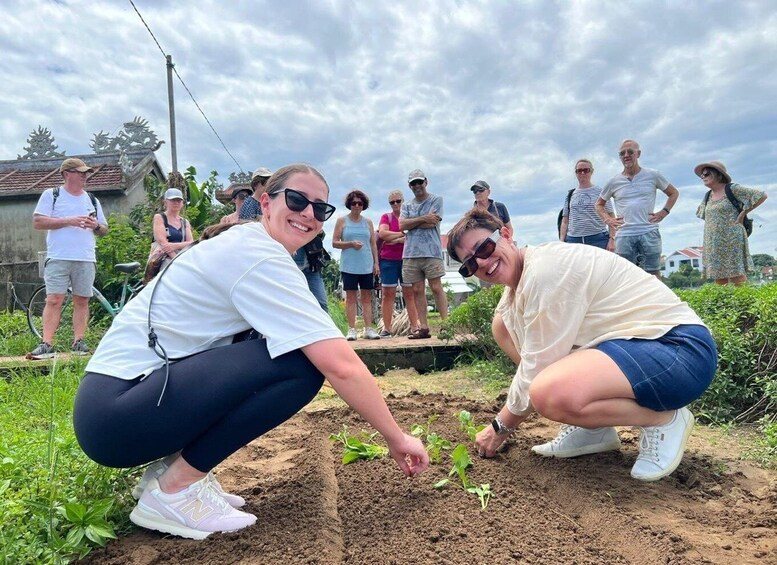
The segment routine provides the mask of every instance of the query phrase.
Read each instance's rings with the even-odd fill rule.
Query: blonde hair
[[[393,190],[388,193],[388,201],[392,200],[394,196],[399,196],[403,201],[404,199],[404,195],[402,191],[397,189]]]

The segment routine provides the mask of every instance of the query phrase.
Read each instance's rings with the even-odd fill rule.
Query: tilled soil
[[[537,564],[669,564],[714,563],[767,565],[777,563],[777,483],[772,473],[715,456],[692,443],[676,473],[657,483],[640,483],[628,475],[637,454],[638,434],[628,428],[618,430],[624,447],[619,451],[572,459],[547,459],[531,454],[530,447],[554,437],[557,425],[537,416],[527,421],[511,439],[505,452],[491,460],[478,459],[470,448],[473,464],[468,473],[473,483],[489,483],[494,495],[483,511],[477,496],[460,489],[454,479],[440,491],[432,488],[452,467],[448,454],[417,479],[405,479],[391,458],[341,465],[342,448],[327,439],[346,423],[353,434],[369,428],[348,408],[333,408],[322,411],[302,413],[232,456],[216,471],[222,486],[247,498],[246,510],[260,517],[255,525],[235,533],[212,535],[201,543],[139,530],[92,554],[83,562],[114,565],[189,564],[468,564],[528,563]],[[462,408],[471,412],[478,423],[488,423],[498,406],[439,394],[388,397],[389,406],[404,430],[438,415],[431,429],[455,444],[472,445],[455,416]]]

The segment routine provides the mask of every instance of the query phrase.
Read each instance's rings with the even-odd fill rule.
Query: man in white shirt
[[[641,155],[640,145],[635,141],[628,139],[622,142],[619,152],[619,156],[624,168],[622,172],[611,179],[604,187],[595,205],[596,212],[609,228],[615,228],[615,252],[660,279],[660,259],[662,248],[662,243],[658,224],[666,218],[679,197],[679,191],[657,170],[640,167],[638,160]],[[657,189],[663,191],[668,198],[663,208],[654,213]],[[610,198],[614,200],[619,216],[615,216],[605,211],[605,204]]]
[[[72,289],[74,342],[71,347],[73,353],[83,355],[91,353],[83,341],[88,319],[88,301],[91,296],[96,269],[96,237],[107,234],[108,226],[102,208],[98,200],[84,190],[88,174],[95,170],[79,159],[69,158],[63,161],[59,169],[64,181],[62,186],[44,191],[39,200],[33,215],[33,228],[39,230],[47,230],[47,257],[44,269],[44,277],[47,295],[43,315],[43,341],[28,355],[27,359],[45,359],[55,356],[53,340],[60,321],[61,312],[68,288]]]

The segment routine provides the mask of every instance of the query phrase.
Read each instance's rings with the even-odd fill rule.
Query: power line
[[[241,173],[244,172],[242,168],[238,162],[228,149],[225,144],[204,112],[188,87],[173,65],[173,71],[178,79],[181,83],[199,111],[219,141],[226,152],[230,157],[234,161]],[[156,38],[141,14],[135,5],[133,0],[128,0],[137,14],[143,24],[149,33],[167,62],[167,55],[162,48],[159,42]]]

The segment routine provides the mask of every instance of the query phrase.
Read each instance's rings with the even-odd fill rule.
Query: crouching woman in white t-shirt
[[[450,256],[463,262],[460,272],[465,276],[476,275],[481,280],[506,287],[492,323],[495,340],[518,366],[506,403],[490,426],[477,435],[476,442],[480,456],[492,457],[509,435],[533,410],[564,425],[555,440],[532,448],[536,454],[552,457],[572,457],[621,448],[615,426],[640,426],[639,454],[630,473],[635,479],[654,481],[672,473],[680,462],[695,419],[686,406],[707,390],[717,367],[717,350],[711,334],[694,311],[659,280],[618,256],[595,247],[556,242],[519,249],[496,217],[472,209],[449,232],[448,249]]]
[[[257,517],[236,509],[246,502],[239,496],[225,492],[210,471],[235,451],[290,418],[313,398],[326,378],[341,397],[384,436],[392,455],[406,476],[417,475],[429,465],[423,443],[401,431],[384,402],[375,380],[310,292],[304,277],[290,255],[312,240],[335,209],[326,202],[330,189],[320,173],[308,165],[291,165],[278,170],[268,181],[267,191],[261,195],[262,221],[238,225],[183,252],[162,275],[153,280],[117,317],[88,364],[75,401],[74,425],[78,441],[87,455],[100,464],[113,467],[133,467],[151,462],[134,493],[140,499],[129,518],[140,526],[199,540],[213,532],[232,531],[252,525]],[[260,338],[238,341],[235,337],[251,330]]]

